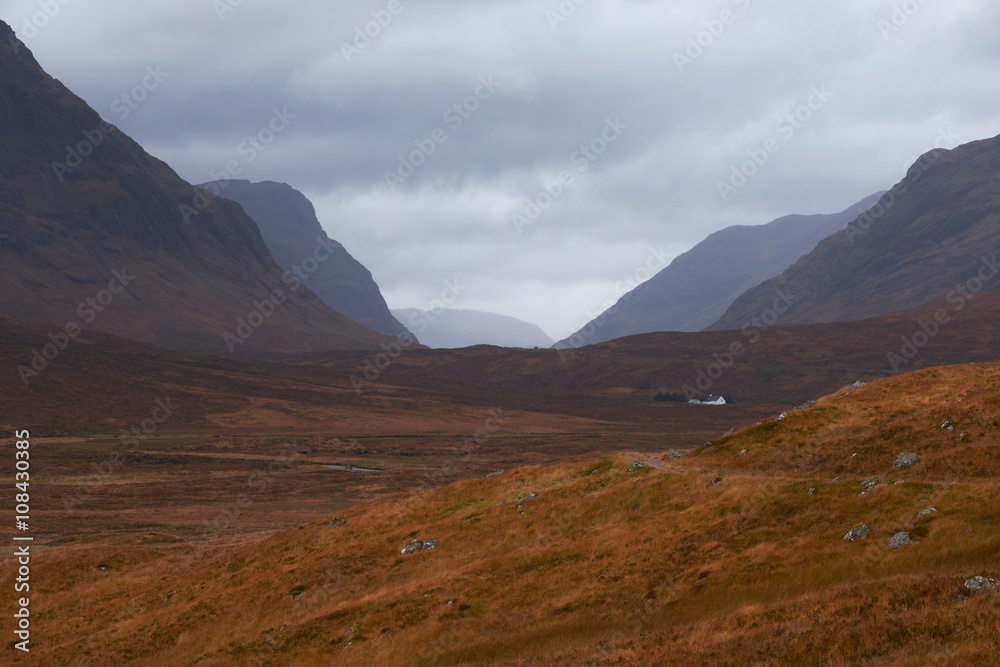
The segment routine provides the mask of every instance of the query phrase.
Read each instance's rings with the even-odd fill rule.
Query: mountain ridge
[[[274,261],[254,222],[232,201],[213,199],[189,222],[181,211],[200,191],[181,179],[167,164],[149,154],[41,68],[29,49],[18,41],[8,25],[0,21],[0,232],[7,234],[0,247],[0,315],[51,324],[70,336],[79,328],[99,330],[176,349],[259,352],[320,350],[344,347],[374,349],[389,339],[331,310],[299,282],[287,280]]]
[[[841,229],[878,201],[878,192],[835,214],[787,215],[762,225],[736,225],[714,232],[688,251],[675,258],[670,265],[622,297],[617,303],[574,334],[556,344],[561,348],[601,342],[625,336],[658,331],[700,331],[713,324],[741,294],[765,280],[774,276],[815,247],[823,238]]]
[[[1000,136],[968,143],[953,149],[936,149],[921,156],[907,172],[906,176],[882,197],[873,209],[847,226],[845,230],[827,238],[781,274],[758,285],[738,298],[710,330],[737,329],[764,311],[777,290],[793,288],[801,297],[799,303],[780,320],[787,323],[812,323],[857,320],[915,307],[947,296],[953,290],[970,282],[975,291],[1000,288],[1000,279],[977,277],[982,260],[995,254],[995,236],[1000,217],[1000,187],[996,186],[1000,169]]]
[[[314,206],[305,195],[288,184],[271,181],[252,183],[248,180],[233,179],[228,181],[214,181],[196,186],[203,189],[210,188],[221,197],[236,201],[257,224],[264,241],[281,268],[303,279],[303,264],[314,263],[314,270],[308,274],[308,287],[331,308],[382,334],[413,339],[413,335],[391,314],[383,296],[370,271],[354,258],[342,244],[330,238],[317,218]]]

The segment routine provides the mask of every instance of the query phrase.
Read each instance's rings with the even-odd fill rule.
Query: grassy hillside
[[[250,665],[497,664],[520,665],[642,664],[853,664],[946,665],[989,664],[999,650],[1000,591],[973,594],[962,587],[974,574],[998,578],[1000,543],[1000,364],[935,368],[879,381],[856,390],[842,389],[807,409],[773,417],[718,439],[683,458],[669,459],[666,452],[615,455],[601,460],[511,470],[499,475],[378,500],[343,512],[344,525],[332,529],[326,519],[259,540],[204,546],[188,543],[52,548],[38,562],[38,648],[26,662],[52,664],[155,664]],[[438,548],[407,555],[399,553],[409,540],[434,538]],[[860,522],[872,528],[865,539],[849,543],[843,535]],[[901,452],[916,452],[920,461],[905,471],[893,467]],[[890,551],[891,537],[906,530],[915,543]],[[636,458],[647,464],[629,471]]]

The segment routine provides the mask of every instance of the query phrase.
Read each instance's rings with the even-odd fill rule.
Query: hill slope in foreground
[[[616,455],[608,459],[522,468],[491,477],[382,499],[344,511],[344,525],[328,528],[328,519],[241,544],[195,550],[189,545],[52,549],[38,564],[39,647],[31,656],[54,665],[95,658],[106,664],[510,664],[578,665],[583,664],[988,664],[999,651],[1000,590],[972,594],[963,585],[972,576],[1000,577],[1000,363],[928,369],[877,381],[854,391],[844,388],[808,408],[728,434],[683,458],[668,460],[665,453]],[[437,539],[437,548],[403,556],[400,549],[411,539]],[[872,528],[866,538],[850,543],[843,535],[859,522]],[[900,452],[916,452],[920,460],[910,469],[893,468]],[[889,550],[891,537],[906,530],[914,543]],[[630,472],[634,458],[648,463]]]

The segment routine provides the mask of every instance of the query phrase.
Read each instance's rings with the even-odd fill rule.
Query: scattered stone
[[[787,412],[784,412],[776,418],[775,421],[780,421],[785,419],[789,416]]]
[[[870,528],[866,524],[860,523],[851,528],[844,537],[844,539],[852,542],[858,540],[863,539],[870,533]]]
[[[918,518],[922,518],[931,514],[938,512],[938,508],[932,507],[920,511],[917,515]]]
[[[464,519],[462,523],[465,524],[473,522],[477,522],[480,521],[480,516],[476,515]]]
[[[672,449],[668,451],[670,459],[677,459],[686,457],[686,452],[682,450],[676,449]],[[707,447],[704,451],[710,451]]]
[[[723,435],[728,435],[733,433],[735,432],[735,428],[731,428]]]
[[[902,480],[896,480],[893,485],[899,485],[904,483],[904,481]]]
[[[889,550],[897,549],[905,545],[914,544],[910,537],[908,532],[897,532],[891,539],[889,545]]]
[[[101,565],[97,568],[102,572],[106,571],[107,567],[105,565]]]
[[[997,586],[997,582],[993,579],[981,576],[975,576],[965,581],[964,588],[973,592],[981,592],[995,589]]]
[[[745,448],[738,452],[737,456],[742,457],[746,456],[748,453],[748,449]]]
[[[717,487],[721,487],[722,482],[722,478],[720,477],[716,477],[711,482],[712,486]]]
[[[809,409],[816,406],[817,402],[814,400],[810,400],[794,409],[798,411]]]
[[[344,525],[345,521],[341,518],[338,517],[333,519],[328,523],[327,528],[338,528]]]
[[[812,496],[813,495],[814,495],[816,489],[813,487],[808,490],[808,495]]]
[[[870,495],[872,487],[868,487],[864,489],[858,494],[861,497],[867,497]]]
[[[529,493],[529,494],[521,498],[514,501],[515,504],[520,504],[525,501],[535,499],[538,495],[535,493]]]
[[[636,469],[646,467],[644,463],[640,461],[636,460],[631,463],[629,469],[629,473],[634,473]]]
[[[484,479],[488,479],[496,477],[501,475],[505,473],[505,470],[499,470],[501,471],[497,471],[486,474],[483,478]]]
[[[439,545],[435,539],[423,540],[412,540],[405,545],[401,552],[404,555],[412,554],[421,551],[429,551],[434,549]]]
[[[919,460],[918,454],[910,452],[912,453],[902,453],[897,456],[893,464],[895,469],[900,469],[904,470],[913,467]]]
[[[318,536],[312,536],[311,538],[311,542],[318,542],[319,538]]]
[[[870,494],[872,489],[877,485],[880,479],[879,476],[874,476],[861,483],[865,487],[859,494],[859,496],[866,497]]]
[[[954,430],[954,426],[953,422],[949,420],[950,421],[946,421],[942,424],[941,429],[948,430]]]
[[[857,390],[863,388],[867,384],[861,380],[857,380],[851,387],[852,390]]]

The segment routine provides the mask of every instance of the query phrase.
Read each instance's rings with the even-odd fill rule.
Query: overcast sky
[[[832,213],[897,182],[920,153],[1000,134],[1000,3],[977,0],[842,0],[836,3],[795,0],[384,0],[143,0],[0,0],[0,13],[48,71],[191,183],[217,179],[232,161],[244,179],[286,181],[311,198],[327,231],[370,269],[392,307],[425,307],[458,279],[456,307],[500,312],[540,324],[556,340],[574,332],[623,292],[627,277],[647,278],[645,266],[658,267],[716,230],[735,224],[761,224],[788,213]],[[287,127],[274,136],[265,131],[277,111],[287,115]],[[741,166],[751,177],[730,177]],[[262,151],[244,143],[255,136]],[[528,199],[546,206],[532,211]]]

